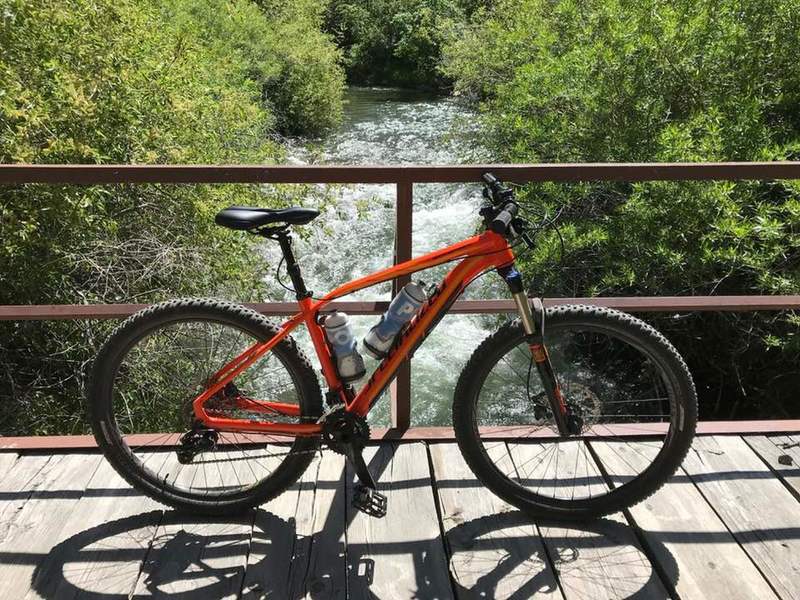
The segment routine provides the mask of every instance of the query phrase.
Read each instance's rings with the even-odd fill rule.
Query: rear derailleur
[[[180,445],[176,452],[178,462],[182,464],[191,464],[196,455],[215,449],[218,439],[218,431],[207,428],[196,422],[190,430],[182,435],[180,439]]]
[[[363,456],[363,450],[370,436],[370,430],[365,418],[345,410],[344,405],[338,404],[330,408],[320,420],[322,426],[322,437],[328,447],[335,452],[344,455],[353,467],[359,481],[354,487],[354,495],[352,504],[355,508],[368,515],[380,518],[386,515],[387,509],[387,497],[376,490],[376,484],[369,471]]]

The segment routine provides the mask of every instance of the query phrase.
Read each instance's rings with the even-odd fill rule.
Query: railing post
[[[396,203],[394,265],[412,258],[412,223],[413,183],[409,181],[399,181],[397,185]],[[410,427],[411,393],[411,375],[410,360],[405,360],[399,368],[395,379],[390,388],[391,400],[391,428],[403,431]],[[398,293],[400,289],[410,281],[410,275],[397,278],[393,282],[393,296]]]

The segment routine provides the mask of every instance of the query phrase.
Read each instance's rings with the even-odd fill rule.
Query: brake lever
[[[528,232],[524,232],[520,237],[524,240],[528,248],[532,250],[534,249],[534,241],[533,239]]]
[[[534,238],[530,234],[531,227],[529,222],[525,218],[518,217],[513,220],[510,226],[510,229],[515,237],[521,238],[530,250],[534,248]]]

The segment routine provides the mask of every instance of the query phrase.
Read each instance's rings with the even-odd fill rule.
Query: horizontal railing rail
[[[227,165],[221,166],[199,165],[0,165],[0,183],[80,184],[85,185],[123,183],[371,183],[478,183],[483,172],[491,171],[501,179],[520,182],[619,181],[637,182],[644,181],[731,180],[762,179],[800,179],[800,161],[782,162],[670,163],[605,163],[513,165],[495,164],[453,166],[447,165],[358,166],[332,165],[315,166],[297,165]]]
[[[689,296],[667,297],[575,297],[545,298],[543,302],[546,307],[570,304],[581,304],[606,307],[633,312],[735,312],[791,310],[800,309],[800,295],[782,296]],[[59,305],[0,305],[0,321],[104,319],[124,318],[147,307],[151,304],[95,304]],[[516,306],[512,300],[459,300],[447,311],[452,314],[491,314],[516,313]],[[388,307],[389,301],[336,301],[329,304],[327,310],[340,310],[352,315],[374,315],[383,313]],[[266,316],[291,316],[299,312],[295,302],[242,303]]]
[[[412,221],[413,185],[417,183],[479,183],[481,174],[489,170],[501,179],[519,183],[546,182],[623,181],[627,182],[668,181],[800,179],[800,162],[790,162],[664,163],[523,164],[371,166],[223,165],[0,165],[0,184],[57,184],[70,185],[127,184],[249,184],[270,183],[293,184],[395,184],[397,193],[394,264],[412,257]],[[606,306],[636,312],[740,311],[800,309],[800,295],[788,296],[723,296],[555,298],[545,300],[547,305],[578,303]],[[20,305],[0,306],[0,320],[97,319],[123,318],[147,305],[133,304],[106,304],[102,305]],[[407,361],[399,370],[392,388],[391,423],[393,430],[402,432],[410,426],[410,366]],[[513,313],[515,309],[511,300],[460,300],[449,311],[453,313]],[[377,301],[342,302],[331,305],[352,314],[380,314],[389,303]],[[248,305],[267,315],[283,316],[296,312],[295,303],[274,302]],[[410,279],[405,276],[394,281],[395,292]]]
[[[800,419],[781,419],[775,420],[741,421],[698,421],[696,431],[697,435],[786,434],[797,434],[800,430]],[[98,448],[94,435],[60,435],[58,436],[0,436],[0,451],[61,450],[92,450]],[[414,427],[404,430],[381,428],[371,428],[371,442],[392,441],[412,442],[419,441],[433,442],[437,441],[450,442],[456,440],[454,429],[448,426],[437,426],[433,427]],[[642,432],[624,426],[615,431],[612,426],[605,426],[609,428],[598,434],[590,431],[583,435],[585,439],[622,436],[632,438],[653,436],[646,430]],[[160,445],[172,444],[171,434],[140,434],[136,443]],[[276,439],[264,435],[262,439]],[[496,439],[512,439],[501,436]],[[178,438],[180,434],[174,434],[174,438]]]

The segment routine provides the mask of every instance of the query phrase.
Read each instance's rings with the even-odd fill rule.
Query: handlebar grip
[[[493,187],[499,183],[497,179],[493,175],[492,173],[487,172],[482,175],[482,179],[485,184],[489,186]]]
[[[518,207],[516,203],[511,202],[511,203],[506,204],[502,211],[495,216],[490,225],[490,229],[494,232],[500,234],[505,234],[512,220],[516,217],[518,211]]]

